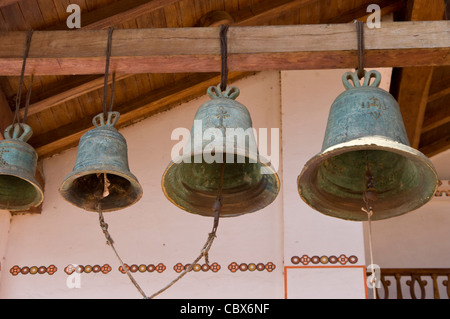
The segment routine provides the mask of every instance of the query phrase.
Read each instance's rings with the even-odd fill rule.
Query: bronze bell
[[[279,191],[280,182],[276,171],[267,160],[262,158],[258,152],[252,127],[251,117],[246,107],[235,100],[240,91],[235,87],[228,87],[223,93],[219,87],[212,86],[206,91],[211,100],[201,105],[197,111],[191,131],[190,138],[183,154],[170,162],[162,177],[162,189],[166,197],[175,205],[188,212],[205,216],[214,216],[213,207],[219,187],[221,164],[225,161],[223,180],[221,217],[237,216],[259,210],[270,204],[276,197]]]
[[[410,146],[398,104],[392,95],[378,87],[382,77],[376,70],[365,73],[364,82],[361,86],[356,73],[344,73],[342,80],[346,90],[337,97],[330,109],[327,126],[321,152],[307,162],[298,178],[298,190],[301,197],[312,208],[324,214],[348,220],[367,220],[369,215],[361,209],[364,205],[363,196],[368,196],[373,204],[373,214],[370,220],[380,220],[400,215],[419,208],[432,198],[438,183],[437,174],[432,164],[426,156]]]
[[[103,113],[96,115],[93,120],[95,128],[88,131],[81,137],[75,165],[73,170],[64,180],[59,190],[62,197],[74,205],[89,211],[98,211],[99,202],[103,212],[113,211],[125,208],[137,202],[142,197],[142,189],[137,179],[129,170],[126,140],[114,127],[121,115],[117,112],[108,112],[106,120]]]
[[[30,126],[26,124],[15,124],[7,127],[4,132],[5,139],[0,142],[0,209],[15,211],[22,211],[27,210],[33,206],[38,206],[42,203],[44,196],[42,189],[40,185],[35,178],[35,174],[37,162],[37,154],[34,148],[27,143],[28,139],[32,136],[33,132]]]

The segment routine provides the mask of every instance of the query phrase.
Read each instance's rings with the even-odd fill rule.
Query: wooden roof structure
[[[27,120],[34,133],[29,143],[37,150],[40,160],[77,145],[81,135],[92,127],[92,117],[102,111],[107,28],[114,27],[110,70],[116,73],[114,109],[121,113],[119,128],[166,110],[206,93],[206,87],[220,83],[220,52],[218,26],[224,23],[229,24],[229,82],[266,69],[304,69],[355,68],[357,54],[355,20],[366,21],[371,12],[366,12],[369,4],[379,4],[382,15],[392,13],[395,21],[376,29],[366,29],[366,67],[393,67],[391,92],[399,102],[411,145],[430,157],[450,148],[450,29],[448,0],[156,0],[0,0],[0,133],[10,124],[14,115],[27,34],[34,29],[20,101],[25,101],[33,77],[32,88]],[[66,21],[71,13],[66,11],[69,4],[78,4],[81,10],[81,29],[68,29]],[[23,103],[20,112],[24,115]]]

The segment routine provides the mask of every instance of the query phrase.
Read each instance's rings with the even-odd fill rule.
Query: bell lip
[[[276,170],[271,165],[267,165],[268,161],[264,157],[256,155],[252,153],[245,157],[256,160],[258,164],[259,163],[272,171],[272,173],[266,175],[272,175],[276,184],[276,192],[274,192],[272,197],[264,206],[256,208],[252,210],[238,213],[234,214],[220,215],[220,218],[224,218],[235,217],[251,213],[256,212],[268,206],[273,203],[278,196],[280,189],[280,179],[278,175]],[[174,165],[181,164],[176,161],[180,160],[197,155],[201,155],[204,153],[193,153],[190,155],[182,155],[171,161],[166,168],[162,176],[161,181],[161,188],[166,198],[174,205],[182,210],[187,212],[198,216],[209,217],[213,217],[213,214],[208,214],[203,212],[185,208],[175,202],[173,198],[169,196],[164,185],[165,178],[172,169]],[[259,160],[258,157],[264,159],[265,163]]]
[[[424,168],[428,168],[430,174],[434,175],[436,181],[433,189],[425,196],[423,201],[419,202],[413,207],[407,210],[389,216],[378,218],[374,214],[371,220],[374,221],[400,216],[417,209],[429,202],[432,198],[438,187],[438,176],[433,164],[423,153],[409,146],[390,139],[383,136],[370,136],[368,137],[363,137],[342,143],[337,144],[329,147],[308,160],[297,179],[297,186],[299,195],[304,202],[313,209],[325,215],[351,221],[367,221],[367,217],[361,218],[345,218],[340,216],[338,212],[331,211],[326,209],[320,210],[311,203],[302,193],[302,186],[307,183],[312,173],[322,162],[330,157],[345,153],[353,149],[358,150],[387,150],[402,155],[413,155],[417,157]]]
[[[89,167],[83,167],[83,171],[79,170],[73,171],[67,175],[60,186],[58,190],[60,194],[66,201],[74,206],[90,212],[98,212],[98,210],[88,208],[79,206],[72,202],[65,196],[66,192],[63,188],[67,189],[73,182],[77,178],[88,175],[97,173],[101,173],[114,174],[122,177],[128,180],[133,180],[133,185],[136,185],[135,189],[138,190],[137,195],[133,202],[126,206],[108,209],[102,209],[102,212],[110,212],[124,209],[129,207],[137,203],[141,199],[143,195],[143,191],[142,187],[136,177],[130,172],[126,174],[113,168],[105,170],[104,168],[103,170],[93,169],[89,170]]]
[[[34,186],[37,191],[38,199],[33,201],[33,203],[14,208],[10,208],[1,206],[0,209],[2,209],[10,211],[25,211],[31,208],[32,207],[37,207],[43,203],[44,197],[44,193],[42,188],[38,181],[36,180],[34,176],[29,176],[29,178],[28,179],[23,176],[27,175],[25,170],[14,168],[19,173],[14,174],[10,171],[12,170],[7,171],[4,169],[0,168],[0,175],[9,175],[14,176],[28,182]],[[24,172],[26,174],[21,175],[20,176],[20,172]]]

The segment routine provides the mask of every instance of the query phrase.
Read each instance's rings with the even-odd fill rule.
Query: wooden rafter
[[[325,25],[266,26],[254,27],[229,27],[229,68],[234,71],[246,71],[349,68],[354,67],[357,46],[355,26],[349,24]],[[220,45],[217,28],[169,28],[167,29],[117,29],[114,34],[111,62],[111,68],[118,73],[173,73],[196,72],[220,72]],[[365,30],[366,67],[396,67],[446,65],[450,65],[450,21],[422,21],[420,22],[404,22],[384,23],[382,28]],[[27,64],[26,74],[45,75],[72,74],[102,74],[104,70],[105,51],[107,36],[106,30],[74,31],[38,31],[34,33]],[[0,75],[16,75],[20,72],[26,32],[0,32]]]

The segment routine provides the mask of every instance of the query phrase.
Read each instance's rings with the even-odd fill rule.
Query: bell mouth
[[[335,145],[325,150],[314,157],[307,163],[298,178],[298,190],[301,197],[312,208],[326,215],[348,220],[364,221],[368,219],[367,213],[360,209],[366,206],[362,198],[367,186],[367,168],[373,178],[377,198],[373,203],[373,214],[370,220],[379,220],[398,216],[419,208],[431,199],[438,185],[437,174],[432,164],[425,155],[406,145],[381,137],[371,136]]]
[[[279,178],[274,168],[253,157],[242,156],[239,163],[236,156],[230,154],[234,161],[226,160],[224,170],[222,189],[222,204],[221,217],[232,217],[257,211],[265,207],[274,201],[279,191]],[[221,162],[208,163],[202,160],[195,162],[196,155],[185,157],[180,161],[172,161],[167,168],[162,177],[162,188],[165,195],[174,205],[188,212],[204,216],[214,216],[213,206],[217,195],[220,181]]]
[[[43,193],[37,181],[33,180],[28,180],[19,176],[8,174],[0,173],[0,209],[12,211],[23,211],[27,210],[31,207],[39,206],[43,200]]]
[[[72,204],[87,211],[99,212],[98,203],[102,212],[109,212],[119,210],[130,206],[138,201],[142,196],[142,190],[139,183],[133,176],[111,170],[105,171],[94,171],[90,170],[89,172],[77,173],[73,173],[67,177],[61,186],[59,191],[63,198]],[[107,196],[103,197],[105,191],[103,174],[105,174],[109,183]]]

